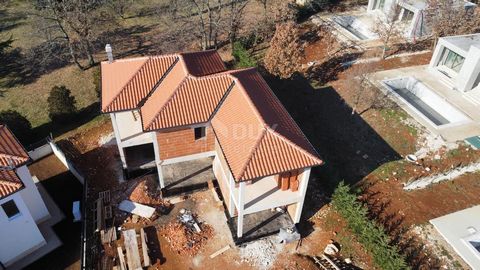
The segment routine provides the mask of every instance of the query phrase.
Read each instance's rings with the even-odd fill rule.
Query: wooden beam
[[[124,256],[123,251],[121,246],[119,246],[117,247],[118,257],[119,255],[120,269],[123,270],[127,270]]]
[[[129,230],[123,231],[124,241],[126,252],[127,258],[127,262],[129,270],[140,270],[142,269],[141,264],[138,247],[138,245],[136,233],[134,229]]]
[[[147,239],[143,228],[141,228],[140,232],[142,249],[143,257],[143,266],[146,267],[151,265],[150,259],[148,254]]]

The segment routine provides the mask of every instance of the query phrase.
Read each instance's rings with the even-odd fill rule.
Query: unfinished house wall
[[[183,129],[169,132],[157,132],[157,139],[159,150],[160,160],[164,160],[174,158],[191,155],[202,153],[214,150],[215,139],[213,131],[210,127],[206,127],[206,132],[205,137],[196,140],[195,135],[194,128],[191,127]]]

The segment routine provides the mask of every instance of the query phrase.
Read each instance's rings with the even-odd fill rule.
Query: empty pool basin
[[[420,116],[437,128],[455,124],[465,123],[471,121],[471,119],[443,98],[437,94],[420,81],[413,77],[403,77],[399,78],[386,80],[382,82],[386,89],[406,104],[410,108],[416,112]]]
[[[359,40],[365,40],[376,39],[377,35],[371,31],[370,32],[369,27],[355,17],[353,16],[335,16],[331,18],[335,23],[346,30],[355,38]]]

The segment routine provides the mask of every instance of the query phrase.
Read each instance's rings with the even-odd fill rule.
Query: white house
[[[194,160],[212,156],[212,166],[229,213],[232,218],[237,217],[237,238],[243,237],[243,216],[285,205],[294,223],[299,223],[312,166],[323,164],[315,150],[271,90],[260,74],[254,69],[228,71],[216,50],[199,52],[115,60],[110,57],[110,61],[101,63],[102,79],[102,111],[110,114],[124,168],[157,167],[160,188],[166,187],[162,168],[169,164]]]
[[[367,8],[367,12],[371,14],[383,16],[388,16],[392,15],[391,12],[395,6],[398,6],[398,16],[396,19],[400,25],[401,23],[404,31],[404,35],[406,38],[413,39],[421,37],[430,33],[428,26],[427,18],[425,10],[428,8],[428,4],[427,0],[369,0]],[[463,0],[459,0],[455,2],[459,6],[463,5],[466,9],[477,6],[470,2]]]
[[[440,38],[434,51],[429,65],[408,67],[377,72],[369,76],[371,81],[381,89],[385,90],[403,108],[420,123],[436,134],[440,135],[448,141],[456,141],[480,135],[480,89],[478,85],[480,81],[480,34],[444,37]]]
[[[460,257],[474,270],[480,270],[480,205],[479,205],[465,209],[430,220],[430,222]]]
[[[438,42],[430,62],[429,69],[442,78],[442,80],[454,89],[464,93],[477,90],[480,79],[480,34],[474,34],[470,35],[466,35],[445,37],[440,38]]]
[[[49,212],[38,190],[26,165],[29,160],[28,154],[9,129],[4,125],[0,125],[0,237],[1,241],[0,246],[0,262],[3,267],[7,267],[27,256],[47,243],[37,225],[50,218]]]

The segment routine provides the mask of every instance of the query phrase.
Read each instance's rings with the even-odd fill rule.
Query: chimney
[[[113,59],[112,48],[110,44],[106,44],[105,49],[109,63],[112,63],[113,61]]]

